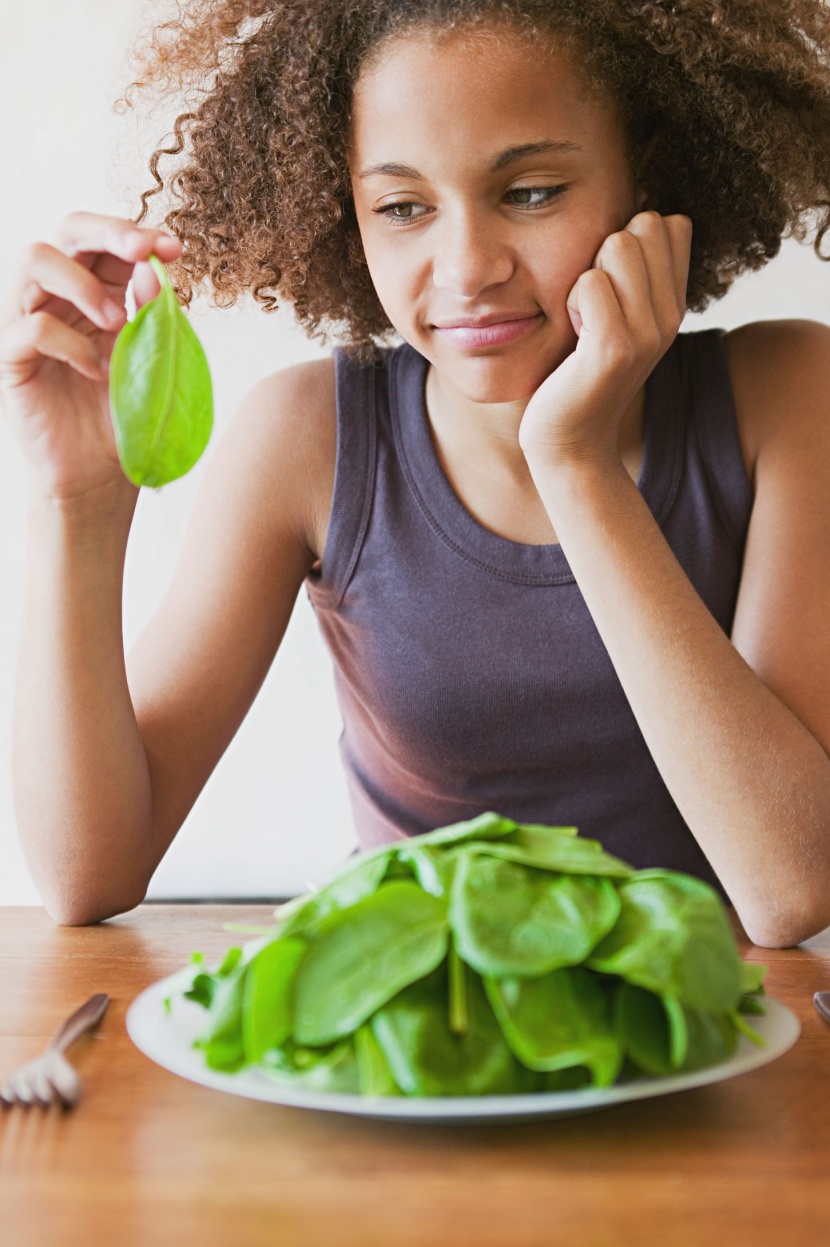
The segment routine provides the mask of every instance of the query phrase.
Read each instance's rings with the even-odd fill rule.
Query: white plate
[[[766,1048],[757,1048],[741,1036],[738,1050],[728,1061],[702,1070],[659,1078],[648,1078],[607,1088],[501,1096],[412,1098],[404,1097],[371,1097],[341,1093],[315,1091],[277,1083],[254,1067],[229,1075],[207,1068],[201,1051],[192,1049],[192,1042],[204,1027],[205,1013],[202,1007],[181,997],[181,973],[153,984],[135,999],[126,1014],[128,1036],[145,1055],[164,1068],[188,1080],[232,1094],[283,1105],[403,1121],[450,1123],[541,1118],[582,1113],[629,1101],[654,1097],[718,1082],[760,1067],[785,1053],[800,1035],[800,1023],[794,1014],[780,1002],[765,996],[766,1016],[747,1019],[766,1041]],[[163,1011],[164,998],[173,995],[171,1013]]]

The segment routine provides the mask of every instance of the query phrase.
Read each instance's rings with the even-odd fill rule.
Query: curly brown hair
[[[309,337],[336,336],[360,358],[370,359],[392,329],[372,285],[358,233],[347,162],[351,101],[356,77],[388,39],[411,30],[455,30],[506,24],[533,37],[552,35],[574,58],[586,88],[615,102],[626,133],[630,166],[646,184],[650,209],[689,215],[694,225],[687,307],[696,312],[724,294],[739,273],[760,268],[778,253],[783,236],[804,241],[814,230],[816,254],[830,225],[830,8],[825,0],[176,0],[176,15],[153,29],[135,53],[138,75],[120,102],[132,108],[136,90],[193,102],[175,121],[171,142],[154,150],[149,166],[156,185],[142,194],[137,224],[146,219],[149,199],[165,189],[174,200],[162,222],[184,242],[183,255],[170,271],[181,300],[188,305],[201,282],[210,286],[215,306],[230,307],[246,291],[269,312],[286,300]],[[162,157],[182,157],[163,178],[158,171]]]

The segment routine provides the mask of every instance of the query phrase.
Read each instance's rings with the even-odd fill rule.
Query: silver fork
[[[109,1003],[109,996],[100,992],[89,999],[64,1022],[44,1052],[38,1057],[18,1069],[0,1085],[0,1105],[7,1108],[17,1103],[27,1107],[35,1103],[45,1106],[57,1102],[68,1109],[81,1099],[82,1089],[79,1076],[63,1055],[63,1051],[98,1023],[103,1016]]]

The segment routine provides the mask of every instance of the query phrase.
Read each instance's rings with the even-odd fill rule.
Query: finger
[[[0,335],[0,376],[7,389],[26,383],[38,369],[42,358],[50,358],[64,362],[83,375],[99,382],[107,375],[108,366],[98,346],[86,335],[74,329],[55,317],[42,310],[11,323]]]
[[[685,314],[693,223],[689,217],[679,214],[663,216],[655,212],[638,213],[625,228],[637,234],[643,241],[645,252],[649,261],[659,254],[663,263],[660,273],[659,289],[660,313],[668,317],[671,306],[670,293],[680,321]],[[656,267],[653,285],[658,288]],[[650,263],[649,271],[651,276],[652,268]]]
[[[570,313],[579,317],[581,324],[579,336],[580,348],[598,351],[604,364],[612,365],[619,361],[628,363],[631,352],[631,339],[629,329],[609,274],[602,270],[594,268],[581,274],[568,296],[567,306]]]
[[[150,265],[142,262],[136,266],[133,276],[133,291],[138,309],[157,296],[160,291],[160,283],[154,271]]]
[[[663,337],[672,337],[676,334],[685,309],[685,300],[682,309],[678,303],[674,262],[670,239],[665,223],[665,219],[655,212],[638,213],[625,228],[625,232],[637,238],[640,245],[647,271],[655,319]]]
[[[109,288],[86,268],[47,243],[39,242],[29,247],[27,257],[12,287],[10,310],[17,309],[17,314],[28,315],[44,306],[52,295],[78,309],[94,324],[105,330],[111,330],[123,324],[125,317],[124,308],[112,298]]]
[[[57,231],[57,246],[72,258],[83,253],[107,253],[133,265],[154,251],[161,259],[171,260],[181,253],[182,243],[165,231],[158,229],[142,229],[126,219],[83,212],[76,212],[66,217]]]
[[[642,247],[637,237],[629,231],[620,231],[609,236],[602,245],[594,261],[594,267],[606,274],[629,330],[631,340],[650,345],[659,332],[655,317],[648,271]]]
[[[671,250],[677,303],[682,318],[686,312],[691,246],[693,235],[693,222],[687,215],[675,214],[663,218]]]

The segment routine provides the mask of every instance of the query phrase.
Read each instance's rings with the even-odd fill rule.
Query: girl
[[[830,10],[819,0],[191,0],[143,54],[142,84],[199,88],[167,154],[183,155],[164,232],[137,224],[78,212],[63,222],[57,245],[35,244],[24,258],[0,331],[1,388],[31,473],[29,581],[16,710],[15,795],[27,858],[50,913],[61,923],[91,923],[139,904],[152,874],[255,697],[304,583],[333,653],[345,726],[342,749],[363,846],[495,809],[521,820],[573,824],[634,864],[684,868],[720,886],[757,944],[789,946],[830,923],[830,608],[826,552],[830,543],[830,328],[809,321],[759,322],[732,332],[677,333],[682,320],[776,253],[784,234],[821,239],[830,224]],[[123,560],[137,492],[118,467],[108,405],[107,362],[132,276],[139,304],[158,290],[145,258],[154,251],[166,262],[185,302],[205,278],[224,305],[248,289],[267,308],[288,299],[309,333],[335,332],[344,344],[327,359],[281,371],[253,388],[211,459],[175,578],[161,607],[125,663],[120,618]]]

